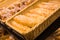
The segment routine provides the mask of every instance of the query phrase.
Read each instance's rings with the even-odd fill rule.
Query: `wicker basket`
[[[46,40],[60,40],[60,34],[59,36],[60,32],[60,28],[59,28],[49,36]]]

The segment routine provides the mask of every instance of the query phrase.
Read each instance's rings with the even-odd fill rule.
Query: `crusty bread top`
[[[33,28],[38,24],[40,24],[46,20],[44,19],[46,19],[52,15],[53,13],[54,15],[55,10],[56,12],[59,7],[60,7],[59,3],[54,1],[55,2],[47,2],[37,3],[37,5],[34,5],[26,10],[27,11],[23,11],[20,15],[20,13],[12,18],[12,19],[9,20],[7,25],[8,25],[14,29],[22,34],[26,34],[27,33],[32,29],[33,31],[32,27]],[[19,24],[21,26],[16,27],[18,26],[15,26],[15,23],[19,23],[17,25]],[[23,30],[27,25],[27,29],[25,31]],[[25,32],[23,32],[18,28],[22,28],[22,30]],[[23,29],[21,25],[22,24],[24,28]],[[16,22],[12,24],[11,25],[12,22]],[[29,27],[29,31],[28,29]],[[13,27],[13,25],[14,25],[14,26]],[[28,31],[27,32],[27,30],[28,30]]]
[[[0,8],[7,7],[17,1],[19,0],[2,0],[0,3]]]

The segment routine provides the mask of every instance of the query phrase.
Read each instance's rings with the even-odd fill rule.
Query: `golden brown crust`
[[[21,25],[22,24],[23,26],[27,26],[28,28],[31,28],[31,29],[34,28],[37,25],[43,22],[43,23],[46,18],[48,18],[49,16],[51,16],[56,9],[56,8],[59,8],[58,2],[57,4],[55,2],[42,2],[42,3],[40,3],[34,6],[30,9],[28,11],[24,12],[13,17],[12,19],[9,21],[9,24],[12,28],[16,28],[15,30],[17,29],[19,33],[20,32],[20,30],[18,30],[19,27],[20,27],[19,25],[18,28],[16,28],[17,26],[14,26],[12,24],[14,24],[15,25],[14,23],[11,24],[11,22],[14,22],[15,21],[17,24]],[[29,30],[28,31],[23,32],[23,34],[30,31]],[[21,34],[23,30],[21,31]],[[36,8],[35,6],[37,6]],[[50,6],[48,7],[48,6]],[[56,4],[56,5],[55,5]],[[53,5],[54,5],[54,6]],[[12,20],[12,21],[11,21]],[[22,27],[22,26],[21,26]],[[24,27],[25,28],[25,27]],[[23,28],[22,28],[23,29]]]

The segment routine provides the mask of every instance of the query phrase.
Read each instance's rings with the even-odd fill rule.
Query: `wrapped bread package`
[[[60,1],[58,0],[38,0],[38,1],[30,6],[24,10],[18,13],[6,21],[6,23],[9,27],[13,29],[25,37],[26,40],[33,40],[45,30],[48,26],[60,16]]]
[[[38,0],[11,0],[13,1],[9,0],[1,0],[0,3],[0,19],[4,22],[17,13],[25,9],[29,6],[37,1]]]

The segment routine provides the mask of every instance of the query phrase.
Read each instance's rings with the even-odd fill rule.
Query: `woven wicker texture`
[[[46,40],[60,40],[60,28],[59,28],[49,36]]]

